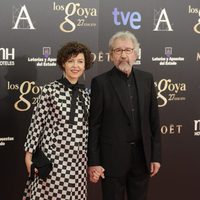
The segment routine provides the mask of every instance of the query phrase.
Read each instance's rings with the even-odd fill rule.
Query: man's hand
[[[152,162],[151,165],[151,177],[155,176],[158,172],[161,166],[160,163],[156,162]]]
[[[105,178],[104,173],[105,169],[101,166],[90,166],[92,167],[88,167],[88,172],[90,181],[94,183],[97,183],[100,177],[103,178]]]

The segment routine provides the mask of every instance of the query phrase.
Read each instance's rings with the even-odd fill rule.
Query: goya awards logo
[[[176,65],[177,65],[178,62],[184,61],[184,57],[173,57],[172,54],[172,49],[173,51],[172,47],[165,47],[164,54],[165,52],[165,57],[161,57],[163,56],[159,57],[158,56],[156,57],[152,57],[152,61],[154,62],[158,62],[160,66],[166,65],[165,66],[171,65],[169,66]]]
[[[53,2],[53,11],[65,12],[66,17],[65,15],[64,22],[63,20],[60,24],[60,30],[67,33],[73,32],[77,28],[85,27],[90,28],[96,27],[96,24],[95,19],[97,16],[97,9],[93,7],[94,8],[85,7],[83,6],[79,3],[75,3],[71,2],[65,5],[61,4],[56,3],[58,2]]]
[[[192,14],[197,16],[197,22],[194,24],[193,29],[195,33],[200,34],[200,8],[194,7],[193,7],[190,5],[189,4],[188,10],[188,14]]]
[[[175,83],[170,79],[161,79],[161,80],[154,83],[156,88],[157,88],[158,92],[157,93],[158,105],[159,107],[163,107],[167,105],[169,101],[170,102],[181,101],[185,101],[186,99],[186,97],[184,95],[187,89],[185,83]]]
[[[0,66],[14,66],[15,64],[15,48],[10,48],[12,49],[6,48],[0,48]]]
[[[35,82],[33,81],[25,81],[20,84],[15,84],[8,81],[7,86],[7,90],[12,91],[19,91],[19,95],[14,103],[14,108],[18,111],[22,112],[27,111],[31,108],[31,105],[37,104],[38,98],[37,98],[40,93],[42,88],[41,86],[37,86]]]
[[[43,47],[42,52],[43,57],[28,57],[28,62],[33,62],[37,65],[35,66],[43,67],[54,66],[58,65],[56,63],[56,58],[50,57],[51,53],[51,47]]]

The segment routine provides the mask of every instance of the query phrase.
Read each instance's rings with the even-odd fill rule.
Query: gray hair
[[[139,48],[140,44],[139,44],[137,39],[134,34],[128,31],[121,31],[116,33],[110,38],[109,43],[109,51],[111,52],[113,49],[113,44],[116,39],[130,39],[132,42],[134,46],[134,50],[137,55],[139,54]]]

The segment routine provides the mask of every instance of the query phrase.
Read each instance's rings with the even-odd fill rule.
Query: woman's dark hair
[[[84,54],[85,62],[85,70],[89,69],[91,66],[93,62],[93,58],[90,49],[88,47],[81,43],[75,41],[73,42],[69,42],[60,49],[57,54],[57,63],[62,70],[64,70],[63,65],[66,61],[70,59],[71,57],[76,56],[80,53],[82,53]]]

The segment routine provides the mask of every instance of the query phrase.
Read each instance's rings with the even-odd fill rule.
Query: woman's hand
[[[29,176],[30,176],[31,171],[32,157],[32,153],[28,152],[26,152],[25,157],[25,162],[26,166]]]

